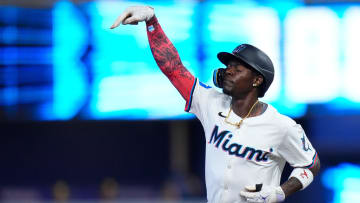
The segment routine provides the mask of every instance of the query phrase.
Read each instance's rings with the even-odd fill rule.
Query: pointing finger
[[[111,29],[118,27],[121,23],[123,23],[124,20],[131,15],[131,13],[127,11],[124,11],[116,20],[110,28]]]

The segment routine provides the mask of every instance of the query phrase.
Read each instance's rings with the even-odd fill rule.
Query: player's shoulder
[[[280,127],[285,128],[293,127],[294,126],[298,124],[293,119],[286,115],[282,114],[274,107],[269,104],[269,108],[272,113],[272,117],[273,121],[277,123]]]
[[[294,135],[298,135],[300,133],[304,133],[304,131],[301,125],[299,124],[294,120],[288,116],[280,113],[273,107],[273,112],[271,118],[271,120],[272,124],[277,126],[284,138],[290,136]]]
[[[205,92],[210,95],[214,97],[222,97],[224,94],[216,90],[216,89],[209,85],[200,81],[201,80],[198,80],[196,85],[197,85],[199,90],[200,88],[202,92]]]
[[[200,81],[198,81],[196,85],[200,95],[201,95],[201,99],[205,99],[209,101],[206,102],[216,105],[214,106],[219,105],[220,107],[224,106],[228,106],[229,102],[231,101],[231,97],[219,91],[218,89],[204,83]]]

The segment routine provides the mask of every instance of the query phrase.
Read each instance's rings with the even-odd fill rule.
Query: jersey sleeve
[[[310,168],[316,163],[314,163],[316,159],[317,153],[311,144],[304,131],[300,124],[296,124],[293,120],[293,123],[288,127],[283,140],[279,147],[279,154],[293,167],[301,167]]]
[[[187,102],[185,107],[185,111],[188,112],[195,114],[200,121],[203,122],[206,117],[207,112],[206,109],[208,109],[209,103],[210,103],[213,91],[217,91],[211,87],[201,82],[196,78],[193,85],[190,96],[190,98]]]

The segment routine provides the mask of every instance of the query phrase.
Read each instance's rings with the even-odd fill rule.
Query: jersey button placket
[[[227,173],[231,173],[230,168],[231,170],[233,166],[232,165],[234,164],[232,164],[235,160],[232,159],[234,158],[230,158],[227,163],[227,170],[228,168]]]
[[[229,185],[231,178],[231,170],[230,172],[231,167],[231,163],[232,161],[230,157],[225,163],[226,165],[225,164],[224,175],[224,179],[222,187],[224,192],[222,196],[222,202],[226,202],[226,199],[228,198],[229,192],[228,194],[230,187],[229,189]]]

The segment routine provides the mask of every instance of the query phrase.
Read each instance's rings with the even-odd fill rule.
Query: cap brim
[[[244,60],[240,57],[228,52],[219,52],[217,55],[217,56],[220,61],[221,62],[225,65],[226,65],[231,61],[233,60],[242,62],[243,64],[247,64],[246,65],[251,67],[248,63],[244,62],[246,61]]]
[[[225,65],[226,65],[232,60],[238,60],[240,59],[231,53],[225,52],[221,52],[217,54],[217,57],[220,61],[221,62]]]

